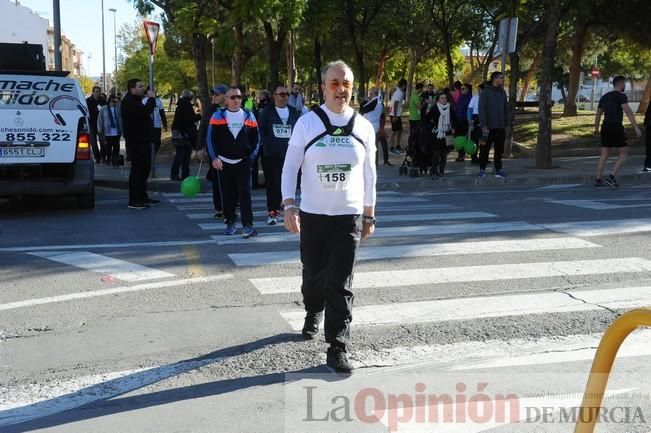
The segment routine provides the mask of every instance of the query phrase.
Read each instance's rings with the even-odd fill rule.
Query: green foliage
[[[167,55],[165,42],[166,34],[160,34],[154,61],[155,80],[159,95],[166,95],[173,92],[179,92],[186,88],[196,88],[196,73],[191,58],[185,57],[171,57]],[[149,72],[149,48],[140,22],[138,21],[130,25],[125,25],[121,30],[119,36],[126,58],[118,71],[118,78],[120,83],[125,83],[128,79],[137,77],[147,81]]]

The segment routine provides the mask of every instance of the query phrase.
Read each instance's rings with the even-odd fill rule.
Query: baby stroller
[[[432,162],[431,145],[432,135],[425,125],[420,123],[408,143],[404,160],[399,168],[399,174],[411,177],[417,177],[420,175],[426,175],[431,172],[431,160]]]

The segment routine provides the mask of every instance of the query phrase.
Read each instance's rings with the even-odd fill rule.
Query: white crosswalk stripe
[[[451,255],[496,253],[590,248],[599,248],[599,245],[576,238],[562,237],[564,238],[548,238],[513,240],[467,242],[428,244],[402,245],[376,247],[368,246],[361,248],[357,256],[358,261],[382,259],[428,257]],[[227,254],[237,266],[256,266],[300,263],[300,255],[297,250],[279,252],[233,253]]]
[[[587,275],[645,272],[651,271],[651,261],[640,258],[625,258],[621,259],[607,259],[553,262],[521,263],[516,264],[454,267],[365,272],[355,272],[354,289],[398,287],[433,284],[506,280]],[[263,294],[285,293],[300,292],[301,282],[301,276],[256,278],[249,281]]]
[[[377,218],[384,222],[399,222],[414,221],[435,223],[439,221],[450,220],[462,220],[490,218],[495,218],[497,215],[485,212],[451,212],[447,213],[431,213],[409,214],[386,215],[380,216]],[[197,225],[204,230],[224,230],[224,223],[202,223]],[[275,225],[274,228],[284,229],[282,225]]]
[[[639,307],[651,304],[651,287],[635,287],[631,288],[619,288],[606,290],[555,292],[501,296],[465,298],[373,305],[356,307],[354,313],[355,325],[392,325],[448,321],[461,319],[466,320],[485,318],[519,316],[533,314],[575,312],[596,310],[606,308],[618,309]],[[280,314],[286,319],[292,329],[301,330],[305,311],[285,311]]]
[[[47,251],[45,252],[33,252],[29,254],[94,272],[103,274],[123,281],[134,282],[166,278],[174,278],[176,275],[156,269],[143,266],[138,264],[84,251],[68,252]]]
[[[546,229],[544,227],[520,221],[513,222],[478,223],[456,224],[447,224],[391,227],[377,227],[373,235],[374,238],[380,238],[413,236],[417,237],[430,236],[434,237],[446,235],[461,234],[496,233],[530,231],[541,231]],[[255,238],[255,242],[264,243],[298,242],[298,235],[287,232],[276,234],[261,234]],[[213,237],[219,245],[230,245],[247,243],[251,241],[250,239],[244,239],[231,236],[218,235]]]

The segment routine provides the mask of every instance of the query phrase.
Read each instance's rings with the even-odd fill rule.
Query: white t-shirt
[[[391,98],[390,103],[390,116],[400,116],[402,113],[402,109],[404,97],[403,91],[399,87],[395,89],[395,90]],[[395,102],[398,102],[397,110],[394,114],[394,108]]]
[[[289,111],[288,107],[278,108],[280,107],[275,107],[276,110],[283,124],[287,124],[287,122],[289,118]]]
[[[157,97],[155,98],[156,106],[154,110],[151,115],[152,117],[153,123],[153,127],[156,128],[162,128],[162,124],[160,110],[164,110],[164,107],[162,101]],[[148,101],[148,97],[144,97],[142,101],[144,106],[147,102]]]
[[[325,136],[305,151],[306,145],[325,130],[323,123],[314,111],[300,117],[291,135],[282,173],[282,190],[283,200],[295,198],[297,174],[300,167],[302,171],[301,182],[301,198],[300,209],[305,212],[326,215],[343,215],[362,214],[364,206],[376,206],[375,132],[371,123],[362,116],[356,116],[353,134],[361,140],[363,144],[350,136]],[[354,114],[354,109],[347,107],[345,113],[334,113],[321,105],[333,126],[345,126]]]
[[[472,108],[473,112],[472,110],[473,115],[478,115],[479,113],[478,108],[479,110],[479,94],[477,94],[472,96],[471,100],[469,103],[468,108]]]
[[[240,109],[237,111],[233,112],[227,109],[225,112],[225,116],[227,121],[227,125],[231,133],[235,139],[244,125],[244,121],[245,115],[244,110]],[[224,162],[231,164],[236,164],[242,161],[242,159],[232,159],[226,158],[222,156],[217,157]]]
[[[379,132],[380,126],[380,121],[382,113],[384,109],[382,99],[379,95],[372,99],[376,99],[377,103],[375,107],[372,111],[368,112],[363,115],[372,125],[376,133]],[[373,100],[369,101],[370,104]]]

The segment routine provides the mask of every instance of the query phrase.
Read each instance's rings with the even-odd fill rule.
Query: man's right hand
[[[149,98],[155,98],[155,92],[151,90],[149,90],[148,92],[147,90],[146,96]]]
[[[284,225],[287,230],[292,233],[296,234],[300,234],[300,218],[298,208],[290,208],[285,210],[284,219]]]
[[[212,167],[217,170],[221,171],[223,168],[223,163],[220,159],[216,158],[216,159],[212,161]]]

